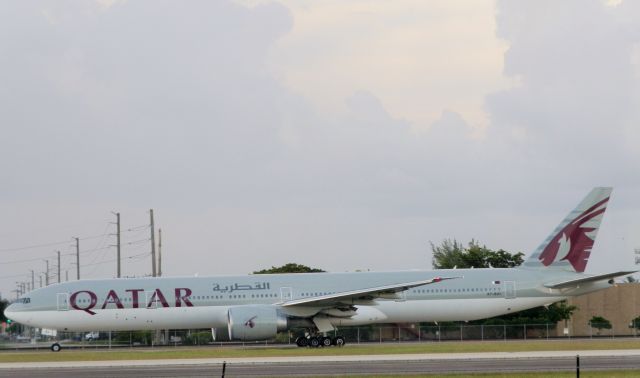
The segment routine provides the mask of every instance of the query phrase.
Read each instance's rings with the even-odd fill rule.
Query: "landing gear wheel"
[[[322,337],[322,343],[321,341],[322,346],[327,347],[331,346],[332,345],[332,341],[330,337]]]
[[[50,348],[52,349],[50,350],[54,352],[58,352],[62,349],[61,348],[60,344],[56,343],[55,343],[53,344],[52,344]]]
[[[308,346],[309,342],[307,338],[303,336],[296,338],[296,345],[299,347],[304,347]]]
[[[312,337],[309,341],[309,346],[312,347],[319,347],[321,345],[320,340],[316,337]]]
[[[333,344],[336,346],[341,347],[345,345],[345,340],[343,336],[338,336],[333,340]]]

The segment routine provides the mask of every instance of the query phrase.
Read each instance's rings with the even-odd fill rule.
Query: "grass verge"
[[[5,351],[0,354],[0,363],[15,362],[81,361],[143,360],[205,358],[243,358],[258,357],[356,355],[393,354],[456,353],[501,352],[543,351],[640,349],[640,340],[629,339],[625,340],[585,340],[478,342],[454,342],[399,344],[373,344],[349,345],[343,348],[323,348],[261,347],[222,347],[214,346],[190,348],[186,347],[138,348],[125,348],[97,350],[93,349],[83,350],[65,349],[57,353],[46,351]]]
[[[533,372],[529,373],[475,373],[455,374],[419,375],[376,375],[366,376],[370,378],[416,378],[440,376],[450,378],[470,377],[475,378],[489,377],[508,378],[534,378],[538,377],[553,378],[567,378],[576,376],[576,372]],[[619,370],[617,371],[609,371],[581,372],[580,376],[584,378],[637,378],[639,373],[638,371],[626,370]],[[342,375],[337,377],[344,378],[349,376]],[[327,378],[325,375],[321,378]]]

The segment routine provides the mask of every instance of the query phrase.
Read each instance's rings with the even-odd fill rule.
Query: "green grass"
[[[379,344],[349,345],[343,348],[320,348],[316,349],[288,347],[225,347],[211,346],[191,348],[187,347],[137,348],[123,348],[98,350],[94,349],[81,350],[65,349],[57,353],[46,351],[4,351],[0,353],[0,363],[13,362],[79,361],[140,360],[206,358],[239,358],[258,357],[356,355],[395,354],[452,353],[501,352],[587,350],[640,349],[640,340],[632,339],[623,340],[582,340],[482,342],[441,342],[406,344],[393,344],[389,343]]]
[[[520,378],[534,378],[538,377],[553,378],[561,378],[576,377],[576,372],[532,372],[530,373],[485,373],[445,374],[423,375],[371,375],[365,376],[371,378],[410,378],[429,377],[442,376],[448,378],[471,377],[475,378],[478,377]],[[584,378],[621,378],[638,377],[640,372],[636,371],[618,370],[620,371],[609,371],[587,372],[581,371],[580,376]],[[349,376],[341,375],[336,377],[344,378]],[[355,377],[362,377],[362,375],[354,376]],[[325,375],[321,378],[327,378]]]

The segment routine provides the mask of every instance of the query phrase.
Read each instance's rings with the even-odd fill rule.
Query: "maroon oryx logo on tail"
[[[606,204],[609,198],[607,197],[589,208],[583,212],[560,231],[549,243],[542,252],[538,258],[546,267],[557,261],[568,260],[577,272],[584,272],[592,248],[594,243],[595,235],[588,235],[598,228],[596,227],[585,226],[585,224],[604,213],[606,208]]]
[[[254,316],[248,320],[244,323],[244,326],[251,328],[254,328],[255,326],[254,318],[255,320],[257,317],[258,316]]]

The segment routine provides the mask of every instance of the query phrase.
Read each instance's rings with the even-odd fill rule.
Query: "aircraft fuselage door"
[[[292,288],[290,287],[281,287],[280,292],[281,290],[281,298],[282,302],[286,302],[292,300]]]
[[[516,298],[516,293],[515,282],[513,281],[504,281],[504,297],[507,299],[511,299]]]
[[[60,311],[65,311],[69,310],[69,294],[67,293],[57,293],[57,310]]]

